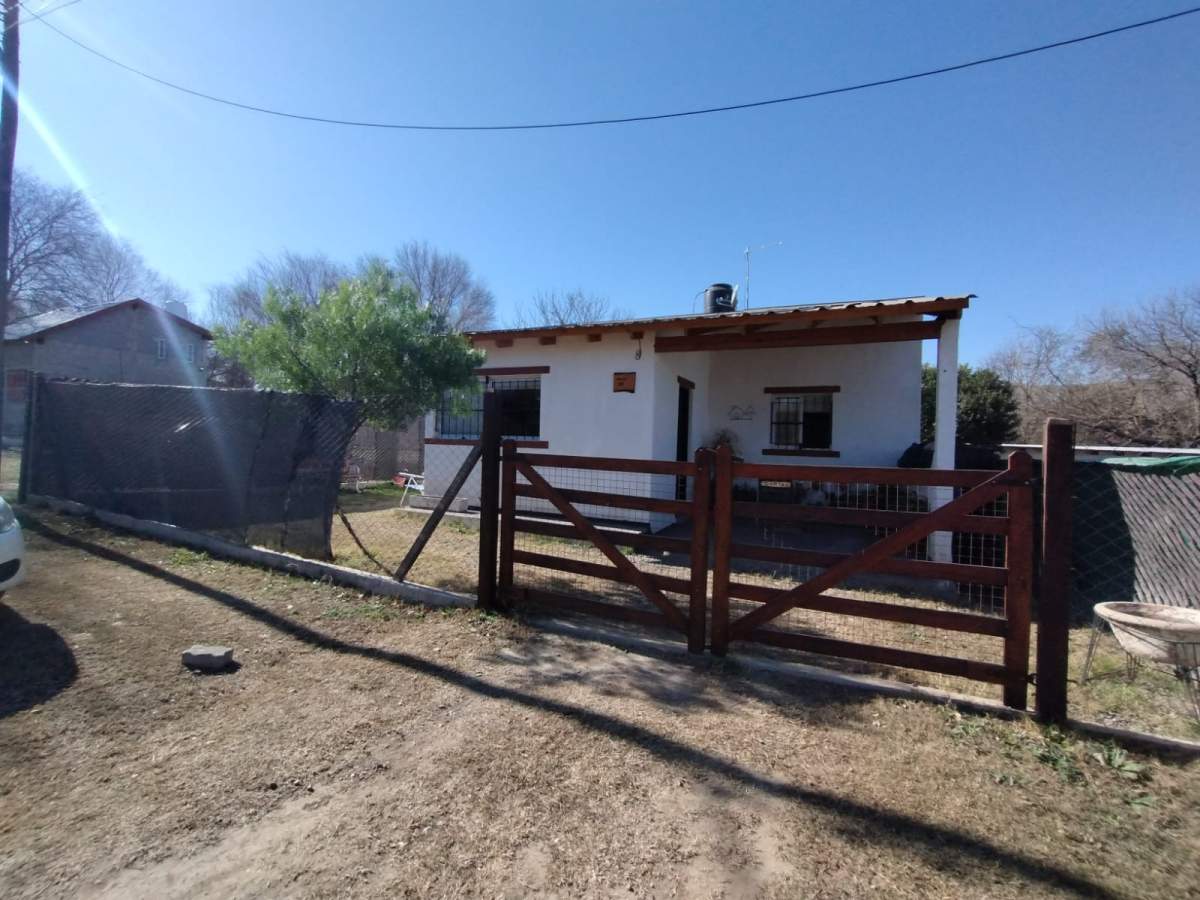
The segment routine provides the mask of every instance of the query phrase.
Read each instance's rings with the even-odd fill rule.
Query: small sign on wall
[[[636,372],[618,372],[613,374],[613,391],[634,393],[636,386]]]

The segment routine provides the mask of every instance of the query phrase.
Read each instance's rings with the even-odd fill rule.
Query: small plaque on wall
[[[618,372],[613,374],[613,392],[627,392],[631,393],[635,392],[636,384],[636,372]]]

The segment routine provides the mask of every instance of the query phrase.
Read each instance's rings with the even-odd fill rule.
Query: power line
[[[1080,36],[1006,53],[894,77],[778,98],[674,112],[609,118],[536,123],[492,124],[421,124],[352,120],[289,112],[250,104],[210,94],[169,81],[117,60],[85,44],[39,16],[33,14],[42,24],[85,51],[115,66],[165,87],[213,102],[244,110],[277,117],[341,126],[412,131],[511,131],[556,129],[637,123],[729,112],[809,100],[891,85],[963,70],[1061,48],[1174,20],[1200,12],[1199,6],[1170,14]]]
[[[43,18],[75,4],[81,2],[81,0],[66,0],[57,6],[37,12],[32,11],[22,3],[20,5],[22,9],[30,14],[30,18],[24,20],[16,24],[23,26],[34,20],[39,20]],[[16,27],[15,25],[10,27]]]

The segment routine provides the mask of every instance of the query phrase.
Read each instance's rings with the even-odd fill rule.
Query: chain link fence
[[[426,459],[422,421],[403,429],[385,430],[362,424],[357,404],[324,397],[265,391],[47,381],[37,386],[22,480],[26,495],[72,501],[90,507],[207,534],[238,544],[283,551],[391,577],[419,533],[474,442],[468,441]],[[478,575],[478,523],[471,510],[478,497],[477,475],[437,528],[406,580],[465,593],[475,592]]]
[[[1071,572],[1070,715],[1118,727],[1129,727],[1177,737],[1200,739],[1200,726],[1189,683],[1197,674],[1164,663],[1145,662],[1127,654],[1109,626],[1093,613],[1096,603],[1129,602],[1200,609],[1200,450],[1191,455],[1089,459],[1087,453],[1079,453],[1073,470]]]

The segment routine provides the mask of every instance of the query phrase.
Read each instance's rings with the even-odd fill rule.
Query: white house
[[[906,448],[919,439],[922,341],[936,339],[938,367],[935,467],[954,468],[958,323],[972,295],[815,304],[597,323],[473,332],[467,337],[488,355],[479,380],[500,395],[504,434],[523,446],[562,454],[675,460],[689,459],[723,430],[736,436],[735,449],[746,461],[861,466],[893,466]],[[471,408],[449,401],[427,417],[425,449],[426,503],[437,502],[479,435],[481,396]],[[479,502],[477,471],[460,494],[459,508]],[[625,511],[624,516],[654,524],[647,512]]]

